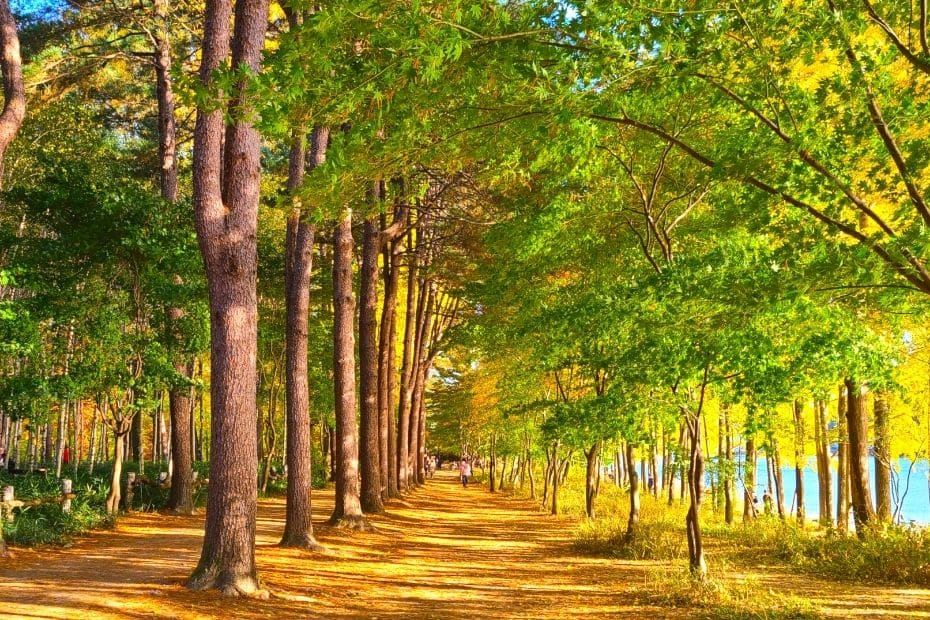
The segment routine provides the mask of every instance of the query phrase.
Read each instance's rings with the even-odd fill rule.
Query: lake
[[[899,522],[926,525],[930,524],[930,478],[928,478],[928,461],[922,460],[916,461],[911,469],[911,460],[904,458],[899,458],[892,474],[892,511],[898,503],[901,507]],[[815,460],[811,457],[803,471],[804,496],[807,519],[815,520],[819,518],[819,488]],[[795,470],[792,466],[782,467],[785,509],[793,514],[795,505]],[[762,497],[767,489],[766,458],[759,458],[757,465],[757,483],[755,489],[756,495],[759,499],[759,509],[762,510]],[[831,471],[834,505],[831,512],[835,519],[837,498],[836,465],[835,459],[832,464]],[[874,503],[874,460],[870,457],[868,461]],[[738,497],[742,498],[742,485],[741,481],[736,484],[740,488]]]

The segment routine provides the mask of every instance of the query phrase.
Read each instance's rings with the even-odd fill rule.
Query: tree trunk
[[[496,452],[496,434],[492,433],[490,438],[489,455],[489,492],[494,493],[496,490],[496,473],[497,469]]]
[[[0,187],[3,180],[3,159],[7,148],[18,132],[25,115],[26,101],[19,42],[14,18],[8,0],[0,0],[0,69],[2,69],[4,105],[0,118]]]
[[[724,447],[723,455],[724,473],[723,481],[724,499],[724,508],[725,522],[729,525],[734,524],[733,477],[734,466],[733,462],[731,429],[729,417],[729,410],[724,408],[722,413],[723,417]]]
[[[747,523],[756,517],[755,494],[757,457],[754,439],[750,434],[746,440],[744,469],[743,474],[744,496],[743,522]]]
[[[784,520],[786,516],[784,501],[784,493],[782,469],[778,444],[776,439],[771,439],[772,459],[771,461],[774,480],[774,492],[778,515],[780,519]]]
[[[171,70],[171,51],[168,22],[169,0],[156,0],[154,4],[156,13],[161,23],[157,34],[155,55],[156,93],[158,108],[160,183],[161,197],[173,205],[177,200],[178,187],[175,106]],[[177,384],[169,392],[169,410],[172,454],[171,485],[168,508],[178,514],[187,515],[193,513],[192,456],[192,407],[190,386]],[[179,345],[183,338],[180,323],[185,314],[182,307],[172,307],[168,309],[169,328],[172,332],[174,344]],[[190,381],[193,373],[193,360],[179,352],[175,352],[174,367],[179,376]],[[178,286],[184,283],[180,276],[175,276],[174,283]]]
[[[599,441],[592,444],[590,448],[584,452],[586,459],[586,464],[585,505],[587,518],[591,519],[595,519],[595,502],[598,490],[599,472],[598,464],[599,460],[601,446],[601,442]]]
[[[107,514],[114,515],[118,513],[121,496],[121,470],[125,443],[123,439],[127,431],[114,431],[115,443],[115,449],[113,467],[111,473],[110,489],[105,504]]]
[[[61,478],[62,463],[66,437],[66,429],[68,417],[68,404],[65,400],[59,403],[59,410],[57,434],[56,453],[56,463],[55,476]],[[34,464],[35,459],[33,457],[31,465]]]
[[[552,450],[552,461],[551,500],[551,509],[550,511],[552,515],[557,515],[559,510],[558,508],[559,466],[558,452],[559,446],[559,442],[557,441],[553,443]]]
[[[381,493],[380,444],[380,416],[378,406],[378,368],[377,333],[378,260],[380,249],[380,229],[373,216],[365,220],[364,227],[359,304],[359,356],[361,402],[360,413],[360,428],[361,502],[362,510],[367,513],[379,513],[384,511]],[[381,195],[380,183],[375,183],[376,201]]]
[[[309,406],[308,357],[308,328],[310,285],[315,227],[302,220],[299,206],[294,206],[287,224],[285,247],[285,285],[286,331],[285,335],[286,431],[287,495],[284,533],[280,542],[282,546],[316,550],[321,547],[314,538],[312,520],[312,452],[311,441],[312,429]],[[294,132],[290,155],[287,189],[290,194],[295,194],[302,184],[306,162],[305,132],[299,130]],[[311,138],[311,165],[314,169],[324,161],[329,134],[328,128],[318,127],[313,130]],[[288,16],[292,26],[296,25],[297,14],[289,11]]]
[[[356,529],[367,529],[367,523],[362,513],[359,483],[359,453],[356,414],[355,348],[354,325],[355,304],[352,273],[353,248],[351,211],[347,211],[336,225],[334,237],[333,293],[334,305],[334,379],[336,414],[336,489],[335,508],[330,520],[331,524]]]
[[[635,535],[640,516],[640,481],[635,466],[635,462],[636,458],[635,449],[632,443],[626,443],[626,469],[629,481],[629,497],[630,507],[626,532],[625,537],[628,544]]]
[[[382,484],[386,485],[384,495],[386,499],[399,495],[398,484],[397,429],[395,424],[396,420],[394,413],[395,363],[396,312],[400,259],[399,244],[392,239],[386,246],[384,257],[384,276],[385,287],[379,336],[379,372],[378,379],[379,401],[379,416],[381,436],[381,452]]]
[[[398,409],[398,435],[397,439],[398,475],[398,487],[400,492],[406,492],[409,487],[410,473],[409,452],[410,442],[409,438],[411,411],[411,400],[413,385],[413,365],[416,328],[416,316],[417,284],[418,280],[416,277],[417,261],[416,253],[412,247],[413,234],[409,233],[407,243],[409,259],[407,274],[406,309],[405,316],[404,338],[400,393]]]
[[[886,523],[891,521],[892,515],[891,480],[891,457],[888,412],[888,403],[886,394],[879,394],[875,395],[874,406],[875,440],[874,445],[874,457],[876,509],[876,518]]]
[[[417,400],[418,408],[417,459],[417,480],[419,484],[424,484],[426,477],[425,465],[426,455],[426,420],[425,397],[425,380],[430,364],[429,361],[424,367],[419,389],[419,396]]]
[[[194,512],[191,446],[191,402],[189,389],[176,388],[169,393],[169,400],[171,424],[171,440],[173,460],[171,475],[171,486],[168,503],[168,508],[177,514],[189,515]],[[192,361],[175,360],[175,370],[183,376],[190,377],[192,373]],[[171,312],[178,309],[172,307]]]
[[[550,484],[553,476],[552,472],[554,468],[552,463],[551,454],[547,445],[544,452],[546,457],[546,465],[544,470],[543,485],[543,491],[541,501],[541,506],[545,507],[548,503],[549,499]]]
[[[839,389],[838,406],[838,449],[837,504],[837,528],[839,532],[845,533],[848,529],[850,502],[849,493],[850,489],[849,476],[849,459],[848,455],[849,449],[846,411],[847,407],[846,386],[842,384]]]
[[[415,345],[412,363],[412,384],[410,403],[410,415],[409,446],[411,466],[410,477],[410,484],[420,485],[424,482],[422,458],[424,451],[420,441],[421,437],[421,427],[425,424],[421,418],[423,413],[422,404],[424,390],[425,376],[427,371],[425,362],[427,345],[428,328],[435,298],[435,284],[421,278],[418,288],[420,293],[417,308]]]
[[[796,518],[799,525],[803,527],[806,517],[804,499],[804,487],[803,472],[805,464],[805,449],[804,449],[806,437],[803,414],[803,404],[799,401],[795,399],[793,409],[794,415],[795,437],[795,463],[796,485],[795,489],[796,509]]]
[[[98,411],[95,403],[95,407],[91,419],[91,433],[88,458],[88,469],[90,474],[92,474],[95,465],[97,452],[98,430]]]
[[[702,495],[702,487],[704,468],[704,460],[701,450],[701,429],[700,410],[694,415],[689,414],[686,421],[688,427],[690,448],[690,457],[688,471],[688,483],[690,499],[689,509],[686,518],[686,525],[689,554],[689,570],[693,577],[703,580],[707,570],[703,552],[703,545],[700,524],[700,506]]]
[[[656,456],[656,452],[657,448],[654,442],[650,447],[649,462],[649,469],[650,473],[649,476],[652,481],[652,486],[650,490],[652,495],[657,498],[659,494],[659,487],[658,470]]]
[[[832,492],[829,445],[827,438],[827,407],[825,401],[819,399],[816,404],[815,415],[815,431],[817,448],[818,477],[820,505],[820,523],[824,526],[828,527],[832,525]]]
[[[871,498],[867,460],[868,459],[867,422],[861,387],[855,379],[847,378],[845,382],[847,389],[847,426],[849,438],[849,471],[851,492],[850,496],[857,535],[861,538],[865,535],[865,529],[875,516]]]
[[[207,278],[211,324],[211,424],[210,477],[203,548],[199,562],[187,585],[197,591],[216,587],[226,594],[252,594],[259,590],[254,554],[257,487],[256,387],[257,335],[257,222],[260,181],[260,136],[251,124],[254,114],[253,106],[247,99],[247,79],[234,82],[228,112],[231,123],[224,134],[224,109],[199,109],[194,134],[194,199],[196,227]],[[268,0],[236,0],[231,66],[258,73],[264,43],[268,14]],[[209,93],[215,88],[213,72],[228,60],[230,49],[231,0],[207,0],[200,81]]]
[[[530,499],[533,500],[537,499],[535,479],[532,458],[528,449],[527,452],[525,463],[530,490]]]

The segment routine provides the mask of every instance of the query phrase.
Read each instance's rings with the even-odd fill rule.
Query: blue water
[[[900,502],[899,522],[926,525],[930,524],[930,484],[928,484],[928,463],[925,459],[915,462],[911,470],[911,460],[904,458],[899,458],[892,472],[892,511]],[[813,520],[819,519],[819,486],[817,476],[815,459],[811,457],[803,471],[803,480],[806,518]],[[782,468],[784,502],[786,511],[793,513],[796,505],[795,496],[795,471],[793,464]],[[759,500],[759,511],[763,510],[762,499],[768,485],[766,462],[764,457],[758,459],[755,492]],[[836,517],[837,490],[837,471],[831,468],[833,496],[832,517]],[[874,460],[870,457],[868,461],[874,503]],[[742,481],[737,483],[742,498]],[[741,470],[736,478],[741,477]],[[894,493],[897,485],[898,492]]]

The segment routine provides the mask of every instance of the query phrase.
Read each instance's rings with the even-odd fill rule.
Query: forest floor
[[[203,518],[141,513],[123,516],[115,530],[95,532],[64,549],[15,549],[13,560],[0,560],[0,618],[280,618],[303,617],[348,618],[572,618],[577,617],[692,618],[693,610],[653,606],[649,594],[663,571],[680,569],[667,563],[634,562],[578,556],[571,548],[575,519],[543,515],[528,502],[474,487],[463,489],[451,471],[441,471],[426,486],[402,501],[391,502],[387,514],[372,517],[374,532],[358,533],[325,527],[324,522],[332,507],[332,490],[314,493],[315,533],[327,551],[315,554],[277,548],[284,520],[284,500],[261,500],[257,528],[257,559],[260,576],[271,595],[267,600],[239,599],[187,591],[182,584],[199,558]],[[788,568],[740,568],[738,573],[752,572],[758,586],[810,600],[827,616],[846,618],[930,618],[930,591],[831,581],[793,574]]]

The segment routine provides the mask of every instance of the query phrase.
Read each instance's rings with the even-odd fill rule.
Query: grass
[[[863,539],[817,528],[799,528],[793,520],[782,521],[776,517],[760,517],[747,526],[742,526],[740,514],[736,525],[729,526],[724,523],[722,512],[714,512],[708,495],[702,507],[702,525],[706,554],[714,572],[721,575],[719,565],[723,559],[741,563],[777,563],[806,573],[834,579],[903,585],[930,586],[930,528],[887,526],[870,530]],[[687,554],[684,522],[686,506],[676,501],[671,507],[663,497],[655,498],[648,493],[641,493],[641,518],[635,537],[630,542],[625,537],[629,495],[606,480],[602,483],[596,503],[597,520],[585,519],[583,468],[574,465],[565,483],[560,489],[559,503],[561,513],[579,517],[580,521],[574,536],[574,548],[582,554],[634,560],[678,560]],[[525,496],[527,491],[517,488],[516,493]]]
[[[748,527],[740,525],[730,528],[715,526],[708,528],[708,535],[723,542],[729,553],[734,556],[773,558],[809,573],[831,578],[892,584],[930,586],[930,529],[912,526],[888,526],[870,529],[863,538],[838,534],[831,530],[802,529],[793,522],[783,522],[775,517],[759,518]]]
[[[573,545],[576,550],[584,554],[633,560],[672,560],[685,557],[687,552],[682,524],[675,515],[647,509],[641,512],[641,518],[634,530],[633,536],[627,539],[627,517],[612,517],[601,519],[583,521],[576,531]]]
[[[727,620],[758,620],[817,619],[823,616],[813,604],[800,598],[770,591],[753,578],[721,580],[710,578],[695,580],[685,569],[653,570],[647,583],[646,599],[655,605],[689,609],[693,617],[713,618]]]

